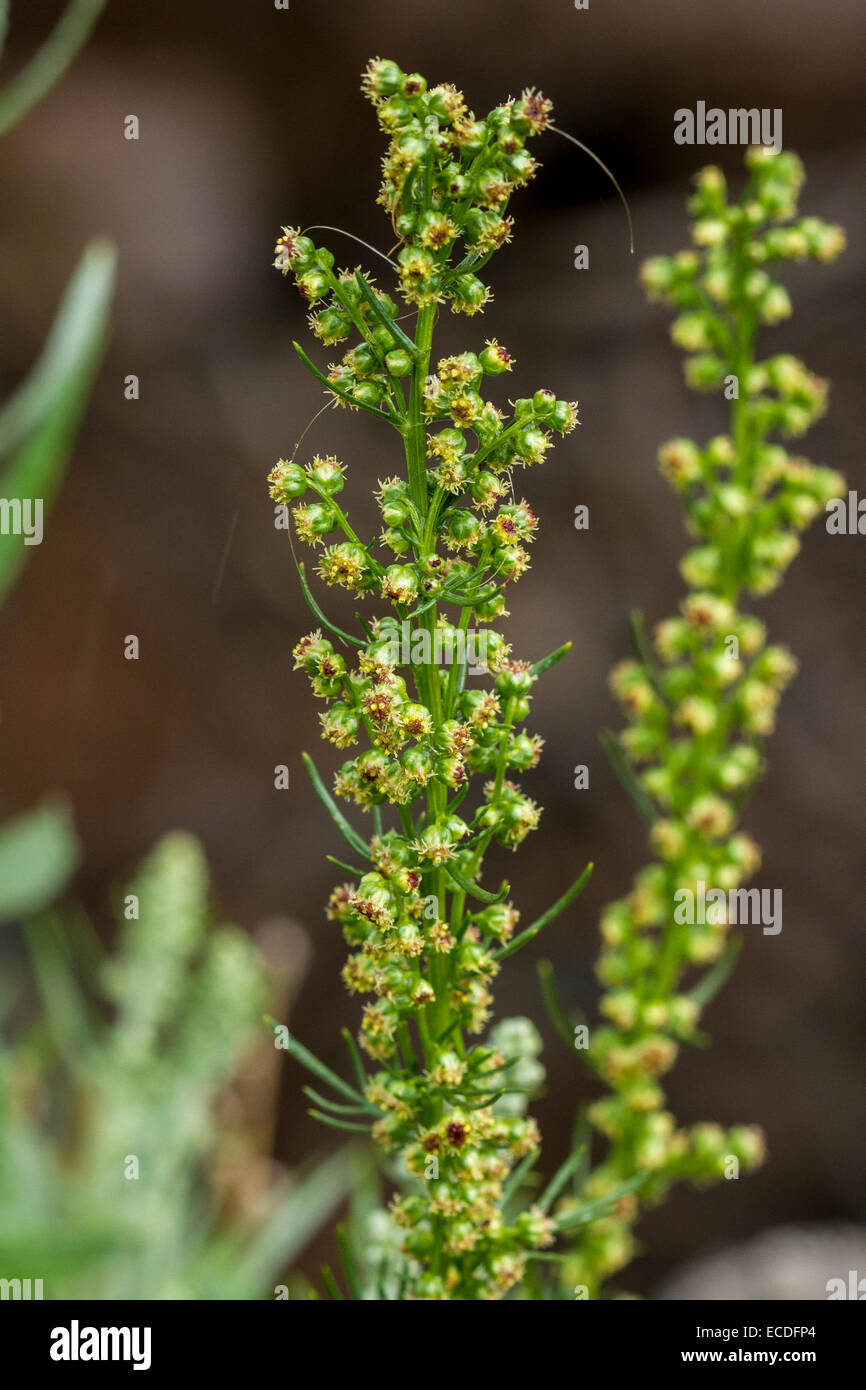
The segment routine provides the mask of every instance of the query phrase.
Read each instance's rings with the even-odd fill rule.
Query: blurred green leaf
[[[96,240],[88,245],[66,289],[42,356],[30,376],[0,414],[0,457],[9,457],[0,474],[0,490],[5,499],[41,499],[47,509],[57,490],[106,340],[109,307],[114,283],[116,254],[112,245]],[[0,602],[9,589],[28,554],[23,535],[0,535]]]
[[[91,1042],[91,1029],[86,1002],[73,975],[69,943],[55,914],[48,914],[26,924],[25,931],[34,971],[45,1006],[45,1019],[58,1055],[67,1060],[73,1069],[80,1067],[87,1055]]]
[[[345,1148],[317,1162],[301,1175],[267,1215],[255,1234],[242,1247],[234,1240],[227,1241],[222,1252],[225,1264],[219,1259],[215,1260],[212,1246],[207,1253],[207,1275],[202,1286],[204,1297],[214,1296],[220,1299],[247,1298],[258,1295],[266,1284],[296,1260],[316,1233],[346,1199],[349,1187],[349,1152]]]
[[[0,1267],[5,1271],[13,1270],[34,1271],[33,1277],[42,1277],[46,1282],[45,1293],[51,1298],[50,1281],[74,1275],[116,1249],[118,1236],[113,1228],[97,1227],[90,1229],[58,1229],[56,1223],[49,1226],[34,1228],[20,1226],[13,1235],[0,1234]]]
[[[17,124],[46,94],[67,69],[86,41],[107,0],[70,0],[69,4],[46,40],[31,60],[0,95],[0,135],[4,134]],[[0,52],[7,22],[8,3],[4,0],[0,9]]]
[[[79,847],[68,808],[62,802],[46,803],[7,822],[0,829],[0,922],[14,920],[29,916],[50,904],[62,890],[75,868],[79,858]]]

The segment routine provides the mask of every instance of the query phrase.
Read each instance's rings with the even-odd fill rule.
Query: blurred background
[[[482,320],[444,319],[442,349],[472,348],[494,335],[516,354],[515,395],[543,385],[580,402],[582,424],[524,484],[542,523],[531,570],[514,593],[509,637],[518,655],[535,660],[570,637],[575,649],[538,687],[531,722],[547,743],[527,789],[545,808],[540,830],[507,866],[519,907],[549,902],[592,857],[597,871],[579,904],[544,939],[566,1004],[594,1013],[598,913],[647,857],[642,826],[598,747],[597,730],[618,720],[605,676],[628,649],[627,612],[638,605],[652,622],[674,611],[682,590],[675,563],[685,544],[678,503],[656,471],[656,446],[673,433],[704,438],[723,427],[723,405],[686,392],[664,309],[647,305],[635,279],[641,258],[686,244],[684,202],[693,170],[712,158],[737,181],[741,150],[676,146],[672,113],[685,104],[782,107],[784,144],[806,160],[802,210],[845,225],[850,248],[835,266],[790,269],[795,317],[765,337],[767,351],[792,351],[833,382],[829,415],[804,439],[801,451],[864,488],[861,461],[866,150],[861,67],[866,11],[854,0],[822,10],[808,1],[594,0],[581,12],[567,0],[441,0],[433,9],[365,0],[348,7],[296,0],[283,12],[267,0],[111,0],[87,48],[52,95],[0,146],[0,393],[12,387],[36,356],[61,290],[88,236],[103,232],[119,245],[119,277],[112,341],[58,507],[0,619],[0,765],[6,814],[57,788],[70,795],[85,853],[75,893],[103,923],[110,889],[167,829],[185,828],[202,838],[224,915],[252,930],[279,917],[298,923],[287,949],[311,960],[291,1029],[336,1070],[343,1067],[339,1028],[359,1018],[338,977],[345,946],[322,912],[336,873],[323,857],[340,849],[300,765],[303,747],[332,767],[306,680],[292,673],[291,646],[310,626],[283,532],[276,532],[264,477],[278,455],[288,455],[322,399],[290,348],[306,331],[302,301],[269,265],[280,224],[341,226],[387,251],[392,232],[376,201],[382,140],[358,82],[366,59],[377,54],[461,88],[479,112],[533,84],[554,99],[557,123],[591,146],[618,175],[634,211],[636,256],[630,257],[623,209],[595,164],[552,134],[536,145],[543,172],[515,201],[516,238],[493,262],[494,301]],[[756,1177],[699,1194],[683,1189],[642,1227],[648,1250],[621,1283],[648,1294],[688,1257],[787,1223],[862,1223],[866,1217],[863,1105],[865,939],[862,907],[863,537],[829,536],[818,522],[780,592],[760,607],[773,639],[791,644],[802,671],[784,699],[767,778],[747,811],[747,827],[765,849],[760,883],[784,889],[784,931],[777,937],[748,934],[736,975],[707,1013],[713,1048],[684,1056],[669,1087],[682,1121],[762,1122],[771,1160]],[[529,951],[508,964],[497,982],[497,1015],[530,1014],[547,1037],[548,1092],[535,1106],[551,1168],[562,1156],[587,1079],[545,1023]],[[327,412],[303,447],[339,455],[349,466],[346,500],[362,534],[374,524],[368,496],[377,479],[400,470],[393,440],[363,415]],[[273,1154],[288,1165],[330,1144],[307,1114],[298,1070],[284,1067]],[[31,0],[14,7],[5,65],[13,72],[46,34],[63,6]],[[342,263],[355,264],[355,247],[323,234]],[[590,765],[590,790],[573,790],[575,764]],[[577,503],[590,506],[589,532],[572,528]],[[289,765],[291,789],[274,790],[274,765]],[[125,635],[140,637],[140,660],[123,660]],[[124,399],[126,375],[140,377],[140,400]],[[577,244],[589,247],[589,270],[572,268]],[[123,139],[128,114],[140,119],[140,140]]]

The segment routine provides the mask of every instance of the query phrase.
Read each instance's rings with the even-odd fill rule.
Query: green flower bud
[[[342,491],[344,484],[344,468],[334,456],[322,457],[317,455],[307,467],[306,471],[310,479],[331,496]]]
[[[513,368],[513,359],[508,351],[502,347],[494,340],[488,340],[485,347],[479,355],[479,362],[484,373],[490,375],[499,375]]]
[[[350,334],[352,325],[349,317],[338,308],[330,307],[311,317],[311,325],[316,336],[327,345],[333,345],[345,340]]]
[[[401,89],[403,79],[403,75],[397,64],[390,60],[374,59],[368,64],[362,79],[362,87],[366,94],[375,100],[390,96]]]
[[[398,378],[409,375],[413,368],[413,360],[409,353],[403,349],[394,349],[386,354],[385,363],[390,374]]]
[[[700,390],[714,390],[721,385],[725,372],[725,364],[722,358],[710,353],[703,353],[687,359],[684,368],[687,382],[692,388]]]
[[[456,278],[450,290],[450,295],[452,303],[452,311],[473,315],[483,308],[489,297],[489,291],[477,277],[465,274]]]
[[[303,469],[300,465],[280,459],[268,476],[270,496],[275,501],[284,504],[303,495],[308,490],[309,482]]]
[[[695,588],[702,588],[715,583],[720,569],[721,559],[717,546],[705,546],[691,549],[682,560],[680,566],[680,572],[687,583]]]
[[[302,273],[297,279],[297,286],[304,298],[310,303],[315,303],[322,299],[329,293],[330,285],[327,275],[323,271],[313,268]]]
[[[292,511],[298,536],[308,544],[315,544],[319,538],[336,530],[339,524],[337,515],[333,508],[325,503],[318,502],[296,506]]]
[[[512,662],[507,665],[497,676],[495,684],[496,689],[500,696],[507,698],[515,696],[523,696],[529,693],[535,680],[528,666],[524,663]]]
[[[313,265],[316,249],[311,239],[302,235],[295,229],[285,227],[282,229],[283,235],[276,241],[274,266],[286,274],[291,270],[297,273],[308,269]]]
[[[417,576],[412,566],[392,565],[386,570],[382,580],[382,594],[396,603],[407,605],[412,604],[417,597],[419,589]]]

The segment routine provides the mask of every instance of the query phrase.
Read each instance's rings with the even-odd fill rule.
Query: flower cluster
[[[401,290],[407,302],[421,306],[448,301],[453,311],[473,315],[487,303],[490,291],[475,274],[498,248],[510,240],[513,221],[506,213],[511,193],[531,180],[538,166],[526,148],[526,141],[549,126],[552,104],[531,88],[479,120],[467,107],[463,94],[447,83],[431,88],[420,74],[404,74],[394,62],[376,59],[369,64],[364,77],[364,90],[375,105],[380,126],[391,138],[383,163],[383,182],[379,199],[391,217],[395,232],[404,243],[399,256]],[[450,273],[453,252],[462,242],[464,254],[460,264]]]
[[[327,916],[341,927],[351,952],[342,976],[349,991],[367,996],[358,1041],[375,1068],[371,1075],[355,1050],[357,1085],[325,1118],[334,1125],[369,1126],[380,1146],[398,1157],[407,1182],[391,1213],[402,1234],[406,1298],[498,1299],[522,1278],[528,1255],[553,1241],[554,1223],[538,1207],[504,1218],[503,1188],[514,1165],[536,1149],[539,1135],[524,1102],[540,1071],[524,1026],[516,1024],[500,1039],[469,1043],[487,1028],[499,959],[520,944],[507,883],[494,893],[479,883],[484,853],[493,840],[513,851],[538,824],[540,810],[515,779],[538,763],[542,740],[525,729],[534,682],[567,648],[533,665],[515,658],[503,634],[489,625],[506,615],[506,590],[526,569],[538,520],[528,502],[515,500],[513,473],[543,460],[554,439],[577,425],[577,405],[543,389],[504,408],[485,396],[484,385],[513,370],[513,358],[497,341],[435,361],[431,344],[439,304],[474,314],[489,296],[475,274],[509,235],[508,196],[535,171],[524,142],[548,123],[550,104],[531,90],[477,121],[459,93],[377,59],[368,66],[363,83],[390,138],[382,196],[402,245],[395,268],[403,298],[418,311],[412,338],[399,326],[395,301],[359,269],[335,273],[333,256],[296,229],[283,228],[275,258],[314,309],[310,326],[325,344],[356,340],[326,375],[298,353],[336,401],[383,416],[403,438],[407,475],[380,479],[376,496],[383,526],[377,539],[361,539],[339,501],[346,470],[333,456],[278,461],[269,478],[271,499],[292,516],[297,537],[318,553],[318,575],[326,584],[378,599],[386,611],[360,620],[363,637],[335,629],[304,586],[320,625],[296,643],[294,659],[326,706],[320,717],[323,738],[349,754],[336,773],[333,792],[371,816],[372,832],[365,838],[348,822],[310,764],[316,787],[360,864],[331,896]],[[527,1088],[519,1103],[505,1103],[511,1066],[519,1067]],[[478,797],[468,800],[473,773],[481,778]],[[464,258],[451,265],[459,238]]]
[[[780,694],[797,667],[787,648],[767,644],[764,623],[738,608],[743,593],[761,596],[775,588],[799,547],[799,533],[845,485],[837,473],[814,466],[767,439],[769,432],[800,435],[824,408],[827,387],[789,355],[755,360],[757,329],[791,312],[786,290],[770,276],[769,266],[782,258],[832,260],[845,244],[841,230],[810,217],[794,220],[802,167],[794,155],[759,148],[747,154],[748,184],[739,203],[727,204],[724,177],[715,167],[700,172],[692,202],[694,249],[646,263],[642,277],[651,297],[662,297],[678,311],[671,336],[687,352],[686,377],[692,386],[725,391],[732,404],[730,430],[702,446],[677,438],[660,450],[660,469],[683,500],[690,534],[697,541],[680,566],[689,590],[676,616],[657,624],[653,640],[636,630],[637,658],[616,667],[610,683],[630,722],[619,741],[628,761],[632,789],[650,824],[654,862],[639,873],[630,894],[604,911],[598,973],[605,990],[600,1007],[606,1023],[594,1032],[589,1059],[609,1092],[590,1109],[591,1122],[609,1141],[606,1157],[590,1176],[584,1196],[597,1197],[642,1172],[641,1200],[658,1201],[677,1178],[709,1181],[761,1162],[764,1141],[757,1128],[681,1127],[667,1108],[660,1080],[675,1062],[679,1046],[695,1042],[702,1009],[723,979],[730,961],[728,912],[717,907],[692,923],[676,919],[675,895],[703,883],[727,895],[756,873],[761,853],[749,835],[737,828],[740,807],[763,770],[762,740],[773,731]],[[587,1229],[568,1268],[568,1282],[585,1283],[592,1294],[633,1256],[638,1197],[632,1193],[610,1214]],[[691,968],[711,966],[696,987],[683,982]]]

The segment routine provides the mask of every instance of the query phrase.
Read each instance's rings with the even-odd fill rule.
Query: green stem
[[[405,442],[411,496],[421,515],[426,519],[428,507],[426,453],[426,435],[424,421],[424,387],[428,375],[436,310],[435,304],[420,310],[416,328],[416,345],[417,355],[413,368],[411,382],[408,420],[405,437]]]

